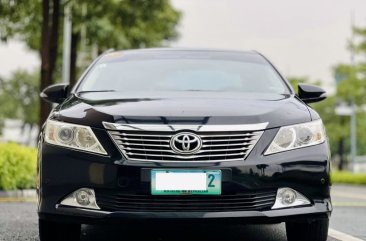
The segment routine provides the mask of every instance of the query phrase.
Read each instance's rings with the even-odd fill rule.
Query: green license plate
[[[221,195],[221,170],[191,170],[169,169],[153,169],[151,172],[151,194],[154,195]]]

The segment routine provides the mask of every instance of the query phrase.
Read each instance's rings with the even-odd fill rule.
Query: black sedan
[[[331,212],[329,146],[320,116],[307,104],[325,99],[325,92],[318,87],[300,84],[296,95],[287,81],[265,57],[256,52],[191,49],[147,49],[105,53],[93,62],[72,90],[67,84],[51,85],[40,94],[43,99],[57,104],[44,125],[39,139],[39,228],[41,241],[59,240],[80,240],[80,224],[88,223],[111,224],[147,222],[181,221],[259,223],[275,223],[286,222],[288,241],[310,240],[315,241],[325,241],[327,237],[329,218]]]

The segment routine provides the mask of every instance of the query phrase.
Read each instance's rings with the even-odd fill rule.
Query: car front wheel
[[[307,222],[286,222],[286,229],[287,237],[288,241],[326,241],[328,236],[329,218],[324,218],[326,219],[320,219]]]
[[[40,241],[78,241],[80,240],[81,226],[80,224],[69,224],[53,222],[45,220],[39,220],[39,235]]]

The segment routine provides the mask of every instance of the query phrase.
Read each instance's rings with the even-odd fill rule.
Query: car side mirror
[[[321,101],[325,99],[326,99],[327,95],[326,96],[326,91],[319,87],[311,85],[305,84],[298,84],[298,96],[303,102],[308,103],[312,103]]]
[[[69,91],[69,84],[55,84],[47,87],[41,92],[40,97],[48,102],[52,103],[56,103],[60,104],[61,103],[68,97]]]

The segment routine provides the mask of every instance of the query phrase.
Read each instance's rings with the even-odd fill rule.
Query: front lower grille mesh
[[[102,210],[109,211],[122,211],[145,212],[149,211],[164,212],[212,212],[245,211],[256,211],[269,210],[274,204],[276,196],[276,190],[253,191],[239,194],[216,196],[160,196],[129,194],[124,194],[113,191],[101,190],[97,190],[96,195],[97,203]]]
[[[225,132],[221,131],[213,132],[201,132],[197,133],[202,140],[202,146],[200,150],[193,154],[178,154],[171,148],[170,143],[171,139],[177,132],[140,131],[123,130],[114,130],[108,132],[126,158],[130,160],[145,161],[223,161],[244,160],[250,152],[264,131],[245,131]]]

